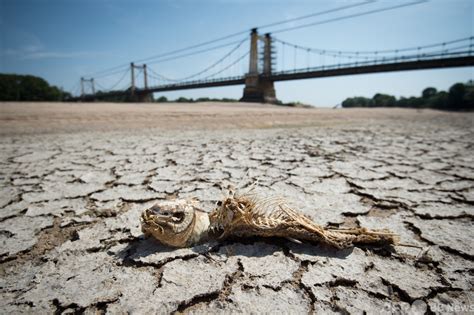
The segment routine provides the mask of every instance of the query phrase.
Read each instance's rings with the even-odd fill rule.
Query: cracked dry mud
[[[405,313],[414,314],[474,311],[474,228],[474,130],[472,114],[456,115],[436,113],[426,117],[413,111],[403,119],[386,115],[383,120],[347,121],[336,126],[266,129],[196,130],[186,131],[149,129],[126,131],[8,135],[0,138],[1,155],[0,218],[1,259],[0,300],[2,313],[136,313],[141,314],[178,312],[204,314],[219,312],[269,313],[280,312],[303,313]],[[426,249],[398,247],[393,251],[382,248],[356,248],[340,251],[318,245],[297,244],[281,239],[251,239],[202,244],[193,248],[171,249],[143,237],[138,222],[142,210],[162,199],[197,197],[208,212],[230,184],[248,185],[257,180],[261,195],[283,195],[292,205],[322,225],[388,228],[400,234],[402,242],[420,246]]]

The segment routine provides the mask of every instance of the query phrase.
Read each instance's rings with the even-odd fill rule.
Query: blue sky
[[[364,1],[295,0],[206,0],[202,1],[182,0],[0,0],[0,72],[38,75],[66,90],[78,90],[78,78],[120,65],[125,65],[130,62],[213,39],[257,26]],[[404,48],[447,41],[473,35],[474,0],[432,0],[427,2],[395,10],[274,34],[276,38],[303,46],[325,49],[344,50],[376,50]],[[277,97],[284,101],[299,101],[318,106],[334,106],[350,96],[372,96],[378,92],[402,96],[418,95],[427,85],[446,90],[454,83],[474,79],[474,68],[465,68],[400,72],[293,81],[276,83]],[[209,52],[167,62],[148,64],[153,71],[170,78],[186,77],[207,67],[232,49],[232,45]],[[261,30],[265,32],[402,3],[408,3],[412,0],[394,1],[380,0],[363,6]],[[179,96],[192,97],[227,97],[238,98],[243,94],[241,86],[171,92],[160,94],[172,98]],[[313,67],[331,61],[318,56],[307,57],[300,54],[296,67],[306,67],[308,61]],[[122,74],[118,73],[107,77],[97,77],[96,81],[107,89],[120,79]],[[225,62],[229,62],[248,51],[248,41],[244,42]],[[226,75],[237,74],[247,67],[244,60],[221,74]],[[288,69],[294,64],[292,51],[287,48],[285,52],[285,64]],[[282,48],[277,44],[277,69],[282,67]],[[244,39],[247,35],[242,34],[216,45]],[[127,85],[130,80],[127,75],[120,84]],[[150,84],[159,83],[150,77]]]

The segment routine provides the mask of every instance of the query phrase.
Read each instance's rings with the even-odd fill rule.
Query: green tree
[[[341,106],[345,108],[356,107],[371,107],[372,105],[372,100],[368,98],[362,97],[354,97],[352,98],[348,98],[342,102]]]
[[[466,92],[466,88],[464,84],[460,83],[455,83],[457,84],[452,85],[449,90],[448,101],[448,109],[453,110],[459,110],[463,109],[464,105],[464,96]]]
[[[175,102],[182,103],[190,103],[195,101],[191,98],[179,97],[179,98],[175,100]]]
[[[0,101],[61,101],[72,96],[55,86],[50,86],[47,81],[39,77],[28,75],[0,74]]]
[[[464,109],[466,110],[470,110],[470,111],[474,110],[474,83],[471,79],[466,86],[466,90],[463,99]]]
[[[211,99],[207,97],[201,97],[197,99],[196,98],[196,102],[207,102],[211,101]]]
[[[401,108],[409,107],[409,102],[407,98],[405,97],[401,97],[398,101],[397,99],[396,106],[399,107],[403,107]]]
[[[423,102],[421,98],[415,97],[409,97],[407,100],[407,107],[414,108],[421,108],[423,104]]]
[[[428,98],[435,96],[437,92],[436,88],[430,87],[426,88],[422,91],[422,98],[426,99],[430,99]]]
[[[228,98],[222,98],[221,101],[224,102],[236,102],[239,100]]]
[[[363,97],[358,97],[348,98],[342,102],[342,107],[388,107],[395,106],[409,108],[433,108],[443,110],[474,110],[474,82],[470,80],[467,84],[457,83],[450,87],[449,92],[442,91],[438,91],[433,87],[429,87],[424,89],[421,94],[421,97],[411,97],[407,98],[403,97],[397,100],[394,96],[378,93],[371,99],[367,99]]]
[[[426,106],[430,108],[441,109],[447,109],[448,97],[448,93],[444,91],[440,91],[433,96],[428,99],[428,106]]]
[[[396,98],[393,96],[385,94],[377,93],[377,95],[376,93],[372,99],[374,108],[375,107],[392,107],[396,106]]]

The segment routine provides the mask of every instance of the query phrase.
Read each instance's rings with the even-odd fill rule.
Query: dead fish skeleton
[[[356,244],[395,245],[399,243],[399,236],[386,229],[378,230],[372,230],[364,228],[325,228],[317,224],[304,215],[290,208],[282,199],[276,198],[259,199],[253,194],[246,194],[240,195],[234,194],[217,203],[216,209],[209,213],[201,209],[198,202],[193,199],[180,199],[161,202],[144,211],[141,217],[142,230],[145,235],[154,237],[162,243],[174,247],[190,247],[214,239],[220,240],[230,237],[280,237],[300,241],[323,243],[339,249],[350,247]]]

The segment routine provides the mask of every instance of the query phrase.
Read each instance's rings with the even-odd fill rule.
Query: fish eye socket
[[[217,201],[216,205],[218,206],[222,206],[222,201]]]
[[[158,207],[160,206],[153,206],[155,207],[151,207],[147,212],[150,214],[148,215],[154,215],[163,216],[167,217],[172,216],[173,213],[168,210],[163,210],[165,209]]]
[[[178,220],[183,220],[184,218],[184,213],[182,212],[176,212],[172,214],[173,218],[174,218]]]
[[[154,206],[150,208],[149,207],[149,211],[155,213],[159,213],[161,212],[161,208],[158,206]]]

